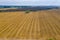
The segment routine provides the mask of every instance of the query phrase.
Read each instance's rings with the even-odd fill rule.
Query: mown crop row
[[[59,17],[60,17],[60,15],[57,14],[49,11],[40,11],[40,12],[38,11],[38,12],[30,12],[31,13],[25,14],[24,12],[6,12],[4,13],[4,12],[0,13],[0,38],[42,39],[42,40],[49,40],[49,38],[51,38],[56,40],[60,40],[59,36],[60,37],[60,18]],[[3,14],[2,14],[3,13]]]

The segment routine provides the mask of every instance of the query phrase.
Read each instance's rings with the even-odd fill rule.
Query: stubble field
[[[31,39],[40,40],[50,40],[51,39],[56,40],[60,40],[60,11],[58,10],[47,10],[43,11],[31,12],[27,14],[26,13],[21,11],[19,12],[0,12],[0,38],[11,38],[24,39],[29,39],[33,40]]]

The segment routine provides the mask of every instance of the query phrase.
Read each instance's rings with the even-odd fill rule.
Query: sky
[[[51,6],[49,5],[56,6],[60,6],[60,0],[0,0],[0,5],[14,5],[27,6]]]

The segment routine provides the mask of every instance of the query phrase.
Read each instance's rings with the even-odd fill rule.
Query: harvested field
[[[0,38],[12,38],[17,39],[15,38],[20,39],[22,40],[23,39],[27,40],[28,39],[34,40],[32,39],[39,40],[49,40],[50,38],[54,40],[60,40],[60,11],[58,10],[47,10],[43,11],[31,12],[27,14],[24,12],[0,12]]]

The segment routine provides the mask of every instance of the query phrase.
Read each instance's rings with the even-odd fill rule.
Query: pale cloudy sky
[[[52,5],[56,6],[54,5],[60,6],[60,0],[0,0],[0,5],[25,5],[30,6],[28,5],[34,6],[38,6],[45,5],[49,6],[47,5]]]

